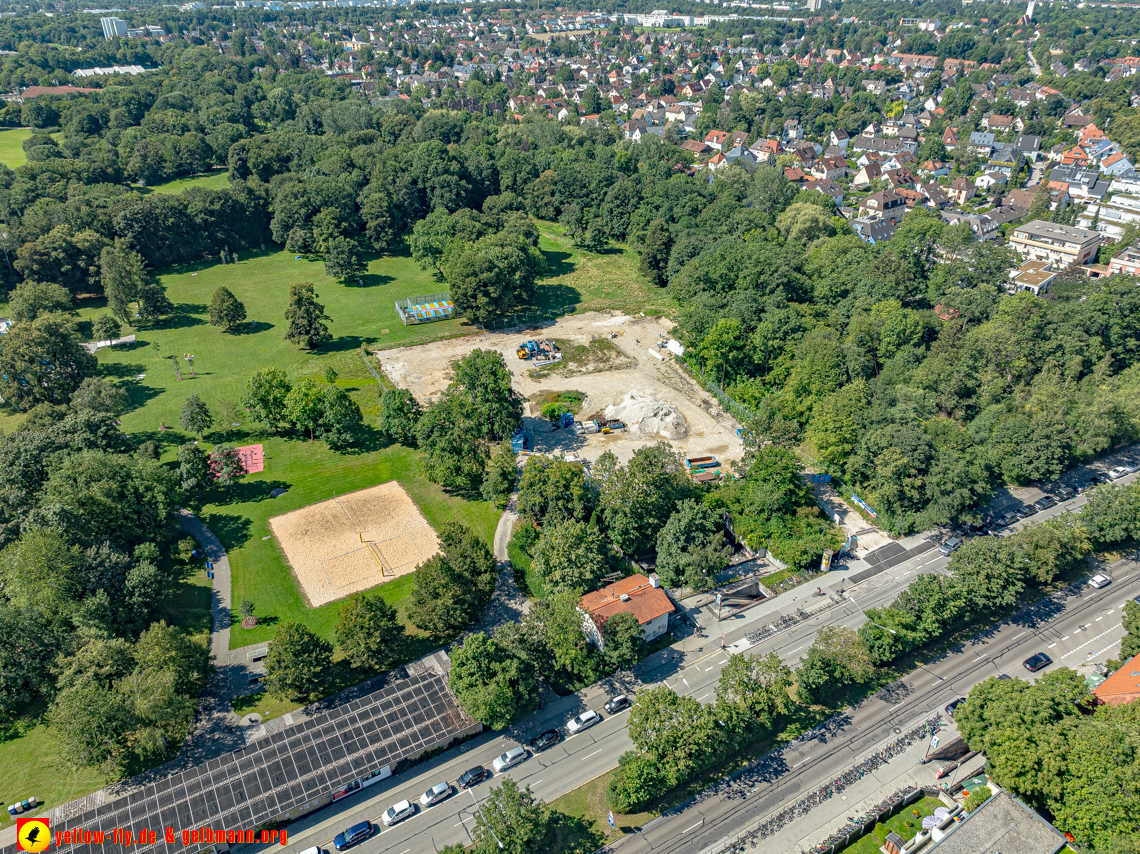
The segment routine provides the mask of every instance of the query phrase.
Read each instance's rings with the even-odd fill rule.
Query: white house
[[[619,613],[630,613],[638,620],[644,641],[651,642],[664,634],[668,627],[669,616],[674,610],[674,606],[662,589],[656,576],[650,579],[640,573],[620,580],[582,597],[578,609],[582,616],[584,630],[587,636],[600,650],[604,649],[604,627],[607,620]]]

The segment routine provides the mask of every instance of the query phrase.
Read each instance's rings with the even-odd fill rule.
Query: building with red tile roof
[[[640,573],[617,581],[582,597],[578,607],[583,616],[583,623],[587,636],[600,649],[604,648],[603,630],[607,620],[619,613],[630,613],[637,619],[646,642],[654,640],[664,634],[668,626],[669,615],[674,611],[674,606],[660,586],[655,576],[652,580]]]
[[[1093,691],[1097,699],[1101,703],[1109,705],[1120,705],[1130,703],[1140,698],[1140,654],[1125,663],[1114,673]]]

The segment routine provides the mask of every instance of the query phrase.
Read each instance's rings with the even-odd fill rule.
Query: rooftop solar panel
[[[406,678],[391,681],[376,690],[266,736],[229,753],[155,781],[129,794],[88,809],[77,801],[52,811],[53,830],[79,827],[108,834],[106,843],[65,845],[57,850],[61,854],[192,854],[195,849],[183,846],[180,837],[172,847],[165,842],[164,829],[171,826],[176,831],[205,827],[244,830],[258,828],[294,809],[306,808],[343,786],[387,765],[449,741],[479,726],[459,709],[441,673],[426,668]],[[156,843],[125,848],[109,838],[114,828],[128,828],[137,835],[143,828],[156,832]],[[0,850],[0,854],[15,854],[14,845]]]

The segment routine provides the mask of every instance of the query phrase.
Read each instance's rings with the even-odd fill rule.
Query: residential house
[[[982,125],[989,131],[996,133],[1005,133],[1014,130],[1021,132],[1024,128],[1024,122],[1020,117],[1014,116],[1007,116],[991,113],[983,118]]]
[[[1010,283],[1006,289],[1012,294],[1022,291],[1029,291],[1035,296],[1041,296],[1056,278],[1057,274],[1053,269],[1052,262],[1032,259],[1025,261],[1015,269],[1010,271]]]
[[[846,151],[850,145],[851,139],[849,135],[845,130],[838,129],[831,132],[829,136],[829,144],[842,150]]]
[[[974,183],[977,188],[984,191],[991,189],[995,185],[1003,185],[1007,183],[1007,177],[999,171],[990,171],[975,179]]]
[[[857,172],[852,181],[852,186],[858,190],[869,185],[874,181],[882,177],[882,168],[878,162],[869,162]]]
[[[805,182],[805,188],[817,190],[835,201],[837,207],[842,206],[845,194],[841,185],[834,181],[830,180],[826,180],[812,179]]]
[[[1140,240],[1133,245],[1125,248],[1111,259],[1109,266],[1110,274],[1122,274],[1132,276],[1140,276]]]
[[[1129,704],[1140,698],[1140,654],[1128,660],[1094,690],[1093,694],[1099,703],[1109,705],[1122,705]]]
[[[1129,226],[1140,223],[1140,197],[1118,194],[1107,200],[1091,203],[1079,216],[1076,223],[1078,227],[1097,230],[1114,242],[1118,241]]]
[[[713,150],[706,143],[701,140],[693,140],[691,139],[681,143],[680,148],[698,157],[709,153]]]
[[[750,149],[756,157],[758,162],[765,163],[775,159],[778,155],[783,153],[784,149],[778,140],[772,139],[767,139],[754,142]]]
[[[896,190],[900,188],[915,186],[917,180],[909,168],[902,167],[884,171],[882,177],[887,181],[890,188]]]
[[[958,176],[947,189],[947,193],[956,204],[961,205],[976,195],[977,188],[974,182],[963,176]]]
[[[723,150],[724,144],[728,137],[728,133],[716,130],[710,130],[705,136],[704,141],[709,147],[717,151]]]
[[[873,245],[890,240],[898,227],[896,221],[889,219],[881,219],[868,216],[852,219],[851,226],[862,241]]]
[[[739,144],[723,152],[723,156],[727,165],[739,165],[751,172],[755,168],[757,161],[755,155],[741,144]]]
[[[1009,245],[1024,258],[1048,261],[1059,267],[1087,264],[1095,256],[1102,241],[1102,234],[1088,229],[1035,220],[1017,227],[1010,233]]]
[[[816,178],[828,181],[833,181],[839,178],[845,177],[847,170],[847,163],[845,159],[841,157],[824,157],[816,161],[810,170],[810,174]]]
[[[896,222],[901,220],[907,209],[906,203],[904,198],[892,190],[888,189],[873,194],[859,201],[859,208],[864,216],[875,218],[890,219]]]
[[[995,135],[992,133],[980,132],[972,132],[969,137],[969,148],[976,156],[988,158],[991,156],[995,139]]]
[[[947,176],[950,171],[948,164],[942,161],[936,160],[928,160],[918,166],[918,170],[925,175],[937,178]]]
[[[1062,182],[1068,185],[1068,194],[1075,200],[1086,202],[1101,200],[1109,193],[1112,181],[1101,176],[1097,169],[1086,169],[1074,166],[1062,166],[1053,169],[1050,178],[1051,182]]]
[[[973,811],[949,820],[931,830],[931,844],[921,850],[926,854],[980,854],[1000,851],[1005,854],[1059,854],[1067,848],[1068,841],[1064,835],[1036,812],[1006,791],[990,787],[997,792]]]
[[[1101,172],[1112,177],[1129,175],[1135,171],[1133,165],[1123,152],[1118,152],[1108,156],[1101,160],[1100,167]]]
[[[604,650],[604,626],[609,619],[619,613],[630,613],[636,618],[642,630],[642,637],[645,642],[652,642],[665,633],[668,627],[669,616],[675,609],[656,577],[649,578],[639,573],[616,581],[582,597],[577,608],[582,616],[584,631],[591,642],[600,650]]]

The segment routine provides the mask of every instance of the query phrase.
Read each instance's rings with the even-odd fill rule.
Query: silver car
[[[453,792],[451,785],[446,782],[439,782],[426,791],[419,800],[420,804],[424,807],[429,807],[449,797]]]
[[[503,771],[521,763],[528,757],[528,753],[525,747],[521,746],[517,746],[502,754],[493,761],[493,767],[496,773],[500,773]]]

